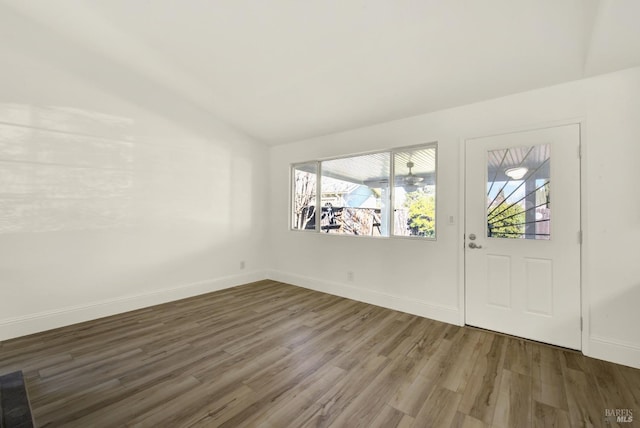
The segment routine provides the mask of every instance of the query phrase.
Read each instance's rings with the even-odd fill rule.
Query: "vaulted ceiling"
[[[66,47],[66,56],[87,56],[85,63],[96,61],[88,53],[99,53],[101,60],[115,63],[132,76],[142,76],[243,132],[267,144],[279,144],[465,104],[640,65],[640,0],[625,0],[213,0],[76,0],[36,1],[0,0],[5,44],[20,43],[39,31],[74,42]]]

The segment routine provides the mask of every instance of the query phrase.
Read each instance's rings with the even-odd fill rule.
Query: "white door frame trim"
[[[466,191],[465,187],[466,179],[466,144],[468,140],[505,134],[522,132],[575,124],[579,125],[580,145],[581,150],[579,163],[580,167],[580,229],[582,233],[582,241],[580,245],[580,283],[582,330],[581,335],[581,350],[584,355],[589,355],[588,347],[590,334],[589,288],[586,273],[585,250],[588,246],[587,221],[586,209],[587,195],[586,188],[587,166],[587,160],[586,121],[584,117],[546,122],[490,131],[478,132],[472,135],[460,137],[458,144],[459,156],[459,203],[460,211],[458,217],[458,236],[459,240],[458,253],[458,288],[459,322],[461,326],[466,324],[465,283],[465,241]]]

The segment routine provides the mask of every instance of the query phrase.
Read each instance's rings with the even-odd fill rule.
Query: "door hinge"
[[[583,239],[583,232],[580,230],[578,233],[578,242],[581,246],[582,245]]]

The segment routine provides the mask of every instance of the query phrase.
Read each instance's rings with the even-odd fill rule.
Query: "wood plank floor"
[[[455,326],[280,283],[263,281],[209,294],[0,343],[0,374],[23,369],[37,426],[102,427],[128,426],[169,427],[195,426],[330,427],[546,427],[619,426],[605,423],[605,409],[632,409],[635,420],[640,418],[640,370],[588,358],[578,353],[471,328]]]

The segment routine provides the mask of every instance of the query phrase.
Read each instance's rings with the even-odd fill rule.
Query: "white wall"
[[[458,324],[463,322],[461,266],[462,262],[460,222],[462,213],[460,161],[462,142],[465,138],[536,127],[573,120],[585,120],[583,169],[585,234],[583,280],[586,326],[584,351],[594,356],[640,367],[640,319],[637,307],[640,302],[640,262],[633,245],[640,241],[640,204],[637,190],[640,174],[635,164],[640,157],[640,67],[612,74],[410,118],[272,148],[271,157],[271,277],[296,284]],[[289,163],[427,142],[438,141],[439,147],[437,218],[437,241],[417,242],[399,239],[364,239],[288,231]],[[347,271],[354,271],[354,282],[347,281]],[[448,224],[448,216],[454,216],[454,224]]]
[[[212,290],[270,276],[274,278],[453,323],[463,323],[461,267],[461,149],[463,139],[577,119],[584,120],[583,198],[585,242],[583,246],[583,295],[586,324],[583,349],[589,355],[640,367],[640,311],[640,260],[635,246],[640,240],[640,201],[638,194],[640,147],[640,68],[635,69],[268,149],[221,123],[197,101],[216,96],[159,64],[158,73],[142,67],[136,56],[148,54],[144,48],[123,50],[103,39],[105,51],[97,51],[68,34],[7,13],[0,14],[0,37],[12,43],[0,43],[0,340]],[[437,241],[350,238],[288,231],[289,163],[434,141],[439,144]],[[347,282],[347,271],[354,272],[354,282]]]
[[[640,120],[640,67],[591,79],[585,87],[587,112],[586,117],[587,158],[586,163],[586,198],[585,205],[587,240],[583,248],[585,255],[583,260],[586,290],[586,300],[590,317],[588,351],[591,356],[620,362],[640,368],[640,251],[638,247],[640,240]]]
[[[267,204],[267,148],[217,122],[209,113],[172,88],[98,52],[88,51],[54,32],[37,27],[24,34],[19,32],[0,48],[0,340],[264,278]],[[240,261],[245,261],[246,269],[240,270]]]

